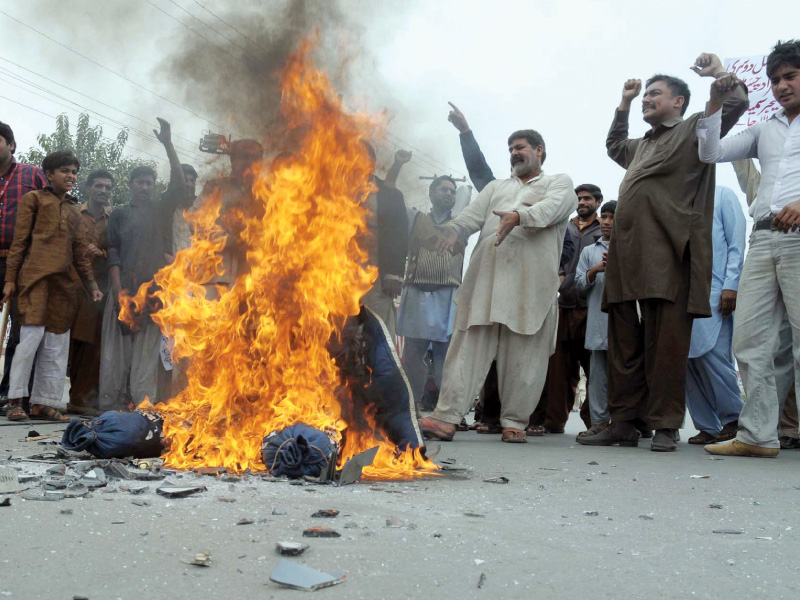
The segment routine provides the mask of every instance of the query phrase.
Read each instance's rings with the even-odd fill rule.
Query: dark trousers
[[[99,411],[98,391],[99,385],[100,357],[101,345],[73,339],[70,341],[69,374],[70,382],[69,399],[70,405],[69,410],[77,409],[89,409],[93,411]]]
[[[585,337],[587,317],[587,310],[583,308],[568,309],[559,307],[559,319],[556,348],[548,363],[547,379],[542,395],[530,421],[530,425],[543,425],[548,429],[560,430],[565,427],[575,401],[575,388],[579,380],[581,366],[588,378],[590,371],[590,361],[591,351],[585,349]],[[588,429],[591,425],[588,408],[588,389],[587,399],[581,408],[581,416]]]
[[[687,366],[693,318],[687,311],[689,290],[688,280],[684,282],[676,303],[661,299],[646,299],[638,301],[641,311],[641,320],[637,312],[637,300],[608,304],[608,405],[613,422],[645,420],[650,429],[679,429],[682,425],[685,413],[685,391]]]
[[[475,420],[488,425],[494,425],[499,424],[500,420],[501,406],[499,393],[498,374],[497,376],[496,362],[493,362],[488,373],[480,395],[480,399],[475,412]]]

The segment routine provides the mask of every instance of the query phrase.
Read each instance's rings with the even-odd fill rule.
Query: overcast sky
[[[360,0],[340,3],[353,25],[321,17],[317,24],[325,33],[344,39],[363,56],[353,76],[354,103],[389,112],[391,135],[381,143],[381,160],[388,161],[395,146],[414,148],[415,159],[399,180],[409,204],[423,206],[426,196],[420,175],[465,173],[456,131],[446,119],[450,99],[463,110],[497,176],[508,174],[506,138],[514,129],[536,128],[544,135],[548,153],[545,171],[569,173],[575,184],[589,182],[600,185],[607,199],[616,198],[623,171],[606,156],[604,140],[625,79],[663,72],[684,78],[693,90],[689,112],[702,111],[710,83],[688,70],[699,52],[715,52],[723,58],[767,54],[776,40],[796,37],[796,2],[773,0],[767,10],[756,10],[752,2],[715,2],[491,1],[459,0],[419,1]],[[158,157],[161,174],[168,174],[161,149],[150,137],[156,114],[172,121],[180,156],[209,175],[218,164],[195,149],[202,129],[215,129],[209,122],[227,123],[232,115],[207,113],[179,77],[165,71],[165,63],[187,36],[208,38],[208,53],[243,39],[216,16],[235,24],[230,6],[243,4],[216,0],[86,0],[41,0],[32,3],[0,2],[3,49],[0,59],[0,119],[13,126],[20,151],[34,145],[36,135],[54,129],[53,115],[65,112],[73,118],[82,110],[71,102],[93,109],[92,122],[102,122],[105,135],[113,138],[123,124],[131,128],[130,153]],[[718,168],[718,183],[732,187],[743,201],[730,165]],[[286,2],[252,2],[248,8],[269,15]],[[43,33],[119,74],[115,75],[39,34]],[[640,136],[647,128],[634,111],[630,134]],[[246,20],[237,28],[247,36]],[[134,115],[129,117],[97,101]],[[39,31],[28,29],[7,15]]]

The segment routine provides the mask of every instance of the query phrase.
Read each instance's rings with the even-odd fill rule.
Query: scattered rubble
[[[309,547],[307,544],[296,542],[287,541],[285,542],[277,542],[275,549],[276,553],[286,556],[297,556],[304,553]]]
[[[313,591],[345,582],[345,575],[332,574],[321,572],[314,569],[282,558],[270,574],[270,580],[282,586],[294,589],[309,591]]]
[[[313,518],[334,518],[339,515],[340,511],[336,509],[328,509],[324,510],[318,510],[310,516]]]
[[[303,530],[303,537],[322,538],[337,538],[342,536],[338,532],[330,528],[324,527],[314,527]]]

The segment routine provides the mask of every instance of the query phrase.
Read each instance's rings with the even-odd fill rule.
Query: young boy
[[[83,223],[77,207],[68,193],[75,185],[80,164],[72,152],[58,151],[45,156],[42,166],[49,184],[45,189],[30,192],[20,198],[13,240],[9,253],[2,302],[6,303],[17,293],[21,327],[21,338],[11,368],[7,417],[9,421],[21,421],[29,418],[23,407],[23,399],[28,397],[28,382],[35,359],[36,365],[33,387],[31,391],[30,418],[47,420],[68,420],[53,406],[61,403],[65,381],[69,344],[69,332],[77,306],[77,289],[71,277],[71,269],[74,265],[95,302],[101,301],[103,296],[95,282]]]
[[[607,254],[613,226],[616,201],[610,201],[603,205],[600,211],[601,237],[594,245],[584,248],[580,256],[576,271],[575,284],[579,293],[586,293],[588,309],[585,343],[585,348],[591,351],[589,380],[588,385],[591,426],[586,432],[582,432],[578,437],[597,434],[607,427],[610,417],[606,397],[607,385],[608,316],[600,310],[604,289]]]

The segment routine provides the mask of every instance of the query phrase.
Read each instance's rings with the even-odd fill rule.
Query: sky
[[[443,174],[466,175],[456,129],[446,120],[452,100],[465,114],[496,176],[508,174],[507,135],[514,130],[531,127],[541,132],[547,144],[546,173],[568,173],[575,183],[599,184],[606,199],[615,199],[624,171],[605,155],[605,138],[625,80],[661,72],[685,78],[692,91],[689,113],[703,110],[710,82],[688,70],[700,52],[713,52],[723,58],[767,54],[776,40],[797,37],[795,2],[774,0],[766,13],[743,1],[676,1],[669,3],[607,1],[348,0],[305,2],[311,17],[301,27],[318,27],[325,37],[344,46],[353,59],[343,91],[347,103],[387,114],[389,134],[379,142],[379,161],[388,165],[396,148],[412,149],[414,157],[397,182],[410,206],[427,208],[426,177]],[[236,68],[237,60],[219,50],[241,48],[264,27],[281,28],[286,1],[158,0],[73,0],[66,5],[58,0],[0,3],[3,50],[0,56],[0,120],[12,124],[20,152],[35,144],[35,135],[54,131],[54,116],[65,111],[73,120],[81,110],[92,109],[91,122],[103,125],[104,135],[114,138],[122,126],[130,129],[129,153],[156,159],[162,176],[169,171],[161,148],[151,135],[158,115],[171,121],[180,157],[198,166],[203,179],[222,167],[224,162],[196,150],[201,132],[232,121],[224,106],[210,104],[202,82],[182,76],[174,56],[210,53],[216,72],[200,73],[211,83]],[[744,202],[730,165],[718,166],[717,184],[730,186]],[[642,136],[648,126],[632,111],[631,136]]]

